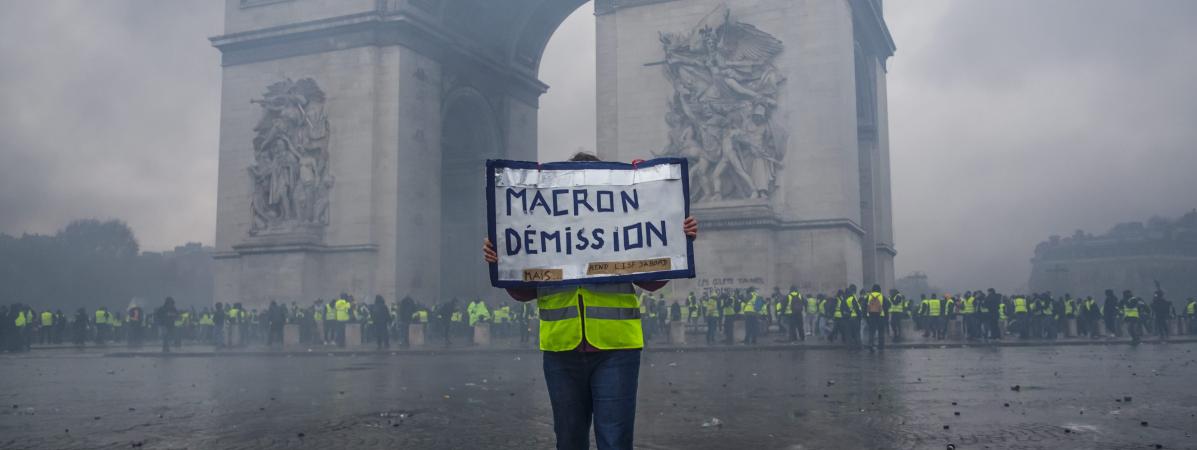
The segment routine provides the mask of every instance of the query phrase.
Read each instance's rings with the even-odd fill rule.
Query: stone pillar
[[[746,337],[746,320],[742,317],[736,317],[733,322],[733,344],[737,344],[743,342]]]
[[[902,336],[904,340],[908,340],[915,336],[916,332],[913,318],[908,317],[901,321],[900,327]]]
[[[1181,333],[1180,321],[1181,320],[1174,318],[1170,320],[1169,319],[1168,324],[1170,328],[1170,336],[1179,336]]]
[[[421,347],[425,345],[425,324],[421,323],[411,323],[408,327],[408,339],[410,347]]]
[[[1104,338],[1107,334],[1107,332],[1105,324],[1104,319],[1098,319],[1097,322],[1097,327],[1098,335]]]
[[[283,332],[283,348],[287,349],[299,347],[300,343],[300,339],[299,324],[285,324]]]
[[[1065,332],[1066,337],[1077,337],[1077,319],[1073,318],[1066,319],[1066,328]]]
[[[361,336],[362,338],[362,328],[361,324],[355,323],[345,323],[345,341],[346,347],[362,346]]]
[[[243,344],[240,326],[236,324],[226,324],[226,328],[228,333],[228,337],[227,344],[230,347],[238,347]]]
[[[491,335],[490,334],[491,328],[489,323],[485,323],[479,322],[473,328],[474,344],[480,346],[489,346],[491,342],[490,339]]]
[[[669,343],[675,345],[686,345],[686,322],[669,322]]]

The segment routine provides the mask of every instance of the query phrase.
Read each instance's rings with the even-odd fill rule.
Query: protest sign
[[[498,255],[498,263],[490,265],[491,282],[494,287],[512,288],[607,282],[623,282],[694,277],[693,246],[682,230],[684,220],[689,214],[688,162],[681,158],[659,158],[634,165],[610,162],[560,162],[543,164],[503,160],[488,160],[487,168],[488,235]]]

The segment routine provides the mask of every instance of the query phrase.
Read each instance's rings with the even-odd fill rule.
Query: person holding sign
[[[569,272],[554,261],[542,259],[536,263],[548,268],[536,270],[547,281],[532,287],[506,287],[511,298],[523,302],[536,299],[540,318],[540,348],[543,352],[543,368],[552,408],[558,449],[588,449],[592,420],[598,449],[632,449],[640,356],[644,343],[635,286],[653,292],[667,284],[665,278],[682,276],[677,274],[657,275],[649,272],[651,264],[641,264],[635,280],[602,281],[602,277],[621,272],[609,266],[634,266],[630,263],[589,263],[589,267],[602,264],[604,269],[587,281],[585,271]],[[571,158],[571,166],[577,174],[590,165],[605,171],[611,163],[602,163],[593,155],[580,153]],[[501,256],[489,236],[483,243],[484,260],[490,264],[494,283]],[[697,220],[687,215],[681,228],[689,241],[697,237]],[[494,199],[507,195],[496,189],[493,170],[487,186],[492,193],[490,209],[493,217],[496,211]],[[504,252],[503,258],[517,258],[511,250],[515,244],[501,241]],[[599,224],[574,221],[574,226],[601,229]],[[585,194],[569,194],[582,208]],[[675,260],[660,258],[664,265],[676,268]],[[520,190],[519,195],[541,198],[540,191],[530,194]],[[691,277],[693,273],[693,258],[685,261]],[[496,236],[493,219],[490,236]],[[662,235],[667,232],[661,220]],[[623,243],[625,250],[629,242],[625,239]],[[555,182],[558,187],[565,182]]]

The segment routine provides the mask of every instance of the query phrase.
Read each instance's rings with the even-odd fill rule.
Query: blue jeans
[[[589,449],[590,423],[593,417],[596,444],[599,449],[632,449],[641,350],[637,349],[586,353],[573,351],[559,352],[543,352],[543,364],[545,377],[553,412],[557,449]]]

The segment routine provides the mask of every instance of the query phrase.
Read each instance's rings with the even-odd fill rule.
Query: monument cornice
[[[258,254],[291,253],[303,252],[324,253],[378,252],[378,246],[373,244],[327,245],[314,243],[294,243],[281,245],[245,244],[233,245],[233,251],[216,252],[212,254],[214,259],[236,259],[245,255]]]
[[[548,86],[532,75],[469,44],[469,39],[446,31],[419,15],[406,12],[392,12],[370,11],[360,13],[241,32],[212,37],[210,41],[222,54],[222,66],[226,67],[346,49],[373,46],[380,47],[401,45],[437,60],[455,59],[470,62],[489,77],[507,82],[511,96],[532,105],[537,105],[539,96],[548,91]]]
[[[867,234],[861,225],[850,219],[784,220],[774,215],[751,215],[729,216],[713,215],[699,211],[695,211],[695,215],[699,220],[703,229],[710,230],[741,230],[754,229],[787,230],[835,229],[840,228],[845,229],[859,236]],[[890,250],[891,254],[896,255],[896,251]]]
[[[876,246],[876,250],[887,254],[893,257],[897,257],[897,252],[895,248],[891,244],[885,243],[877,243]]]
[[[595,0],[594,11],[596,16],[607,15],[616,12],[616,10],[634,7],[671,2],[677,0]]]

